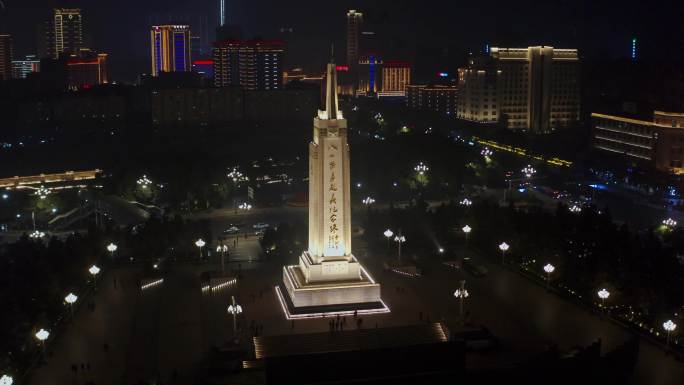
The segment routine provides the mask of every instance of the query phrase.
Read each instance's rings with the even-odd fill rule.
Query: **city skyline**
[[[577,47],[585,58],[596,60],[632,56],[632,38],[639,37],[639,59],[658,59],[657,50],[682,27],[679,23],[667,23],[668,14],[658,15],[647,11],[636,1],[613,8],[610,4],[566,3],[544,6],[531,11],[529,7],[493,3],[491,8],[474,10],[471,6],[416,2],[411,1],[389,7],[382,1],[373,3],[347,2],[331,5],[310,1],[299,3],[306,9],[332,15],[339,28],[328,28],[320,21],[304,18],[294,8],[278,2],[260,4],[274,11],[263,15],[252,3],[234,1],[226,3],[229,21],[245,28],[245,37],[287,38],[290,60],[293,64],[323,67],[326,47],[332,42],[345,48],[344,24],[346,11],[356,9],[364,14],[368,28],[375,29],[397,56],[406,56],[415,52],[425,52],[421,61],[431,65],[453,60],[462,61],[469,52],[484,51],[486,46],[524,46],[540,44]],[[16,57],[37,53],[36,28],[50,14],[52,6],[79,6],[83,8],[83,45],[110,54],[112,77],[116,80],[132,80],[149,67],[146,47],[139,42],[139,36],[152,25],[178,21],[190,23],[193,30],[197,30],[207,47],[214,40],[212,30],[219,22],[219,1],[204,0],[190,7],[180,2],[165,3],[164,7],[155,1],[121,7],[121,3],[108,0],[98,3],[98,12],[91,12],[92,4],[78,1],[29,1],[7,2],[5,15],[0,17],[1,28],[13,35]],[[129,24],[116,39],[106,32],[113,27],[110,20],[128,19]],[[606,18],[614,22],[611,28],[590,21]],[[682,56],[682,49],[675,49],[670,56],[673,60]],[[281,37],[280,28],[293,28],[293,33]],[[344,50],[338,50],[338,62],[343,62]],[[17,24],[17,19],[28,20]],[[428,18],[434,22],[425,23]],[[419,69],[423,63],[416,63]]]

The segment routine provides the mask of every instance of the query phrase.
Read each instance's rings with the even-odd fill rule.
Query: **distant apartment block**
[[[10,80],[12,73],[12,40],[10,35],[6,34],[0,34],[0,81],[5,80]]]
[[[192,70],[191,61],[191,34],[189,25],[162,25],[158,26],[152,26],[150,32],[151,50],[152,76],[158,76],[162,72],[187,72]]]
[[[488,56],[474,58],[470,59],[466,68],[459,69],[459,87],[461,91],[457,116],[464,119],[482,122],[500,122],[510,129],[526,130],[536,133],[543,133],[571,125],[580,119],[579,59],[577,49],[561,49],[545,46],[523,48],[506,48],[492,47]]]
[[[12,61],[12,77],[16,79],[23,79],[27,77],[32,73],[40,72],[40,60],[34,55],[27,55],[24,59]]]
[[[457,109],[457,103],[459,99],[459,90],[457,86],[453,85],[406,85],[407,95],[406,99],[408,107],[417,110],[432,111],[447,115],[455,116]]]
[[[623,157],[628,160],[638,163],[646,163],[660,170],[677,174],[683,174],[684,148],[684,113],[678,113],[654,111],[652,121],[641,120],[617,116],[596,113],[592,113],[592,148],[604,153]]]
[[[285,45],[283,41],[277,40],[227,40],[216,42],[213,50],[214,80],[216,87],[239,86],[246,90],[278,90],[283,88],[283,58],[285,51]]]

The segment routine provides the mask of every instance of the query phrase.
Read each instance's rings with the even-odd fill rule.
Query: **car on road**
[[[240,230],[240,228],[234,225],[230,226],[230,227],[223,231],[226,234],[234,234],[239,232]]]
[[[253,228],[259,230],[263,230],[271,226],[267,223],[264,223],[260,222],[253,225]]]

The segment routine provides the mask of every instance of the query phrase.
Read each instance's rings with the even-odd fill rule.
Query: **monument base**
[[[329,282],[325,283],[309,283],[305,281],[304,276],[299,266],[283,266],[283,283],[275,287],[277,295],[287,319],[319,318],[339,315],[370,314],[389,313],[389,309],[380,297],[380,287],[362,267],[359,279]]]

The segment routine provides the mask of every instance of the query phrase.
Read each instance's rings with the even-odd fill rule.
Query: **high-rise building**
[[[678,113],[654,111],[652,121],[596,113],[592,113],[592,147],[604,154],[622,157],[632,163],[643,163],[663,171],[678,174],[684,174],[684,113]]]
[[[219,26],[222,26],[226,25],[227,17],[226,3],[225,5],[226,0],[219,0]]]
[[[28,77],[30,73],[35,73],[40,72],[40,60],[34,55],[27,55],[24,59],[20,60],[12,60],[12,77],[18,79],[22,79]]]
[[[459,96],[459,90],[457,86],[453,85],[431,84],[433,85],[416,85],[406,85],[407,104],[411,109],[418,110],[431,111],[447,115],[456,115],[457,103]]]
[[[381,90],[382,70],[383,60],[378,55],[371,54],[363,57],[358,62],[358,84],[356,90],[356,95],[364,95],[375,94]]]
[[[381,96],[404,96],[406,92],[406,86],[411,83],[411,63],[404,61],[385,61],[382,67],[382,87]]]
[[[502,122],[508,128],[526,130],[537,133],[544,133],[556,128],[568,126],[580,119],[579,61],[576,49],[558,49],[546,46],[524,48],[505,48],[491,47],[489,56],[470,59],[468,67],[459,69],[459,85],[460,89],[458,116],[464,119],[486,122]]]
[[[82,89],[94,86],[108,83],[107,66],[107,54],[101,53],[97,53],[84,49],[77,54],[70,56],[66,63],[67,67],[68,84],[70,89]]]
[[[161,25],[159,26],[153,26],[150,33],[151,47],[152,75],[157,77],[162,72],[188,72],[192,70],[191,61],[191,41],[190,27],[187,25]]]
[[[216,87],[239,86],[247,90],[277,90],[282,88],[283,82],[283,70],[284,42],[279,40],[227,40],[214,43],[214,78]]]
[[[12,42],[11,35],[5,34],[0,34],[0,81],[5,80],[10,80],[12,73]]]
[[[346,64],[349,66],[356,66],[359,56],[359,44],[361,29],[363,22],[363,14],[354,10],[349,10],[347,13],[347,39]]]
[[[77,8],[71,9],[61,8],[54,9],[52,18],[46,24],[46,53],[49,58],[57,59],[64,55],[77,54],[82,47],[82,19],[81,10]]]

